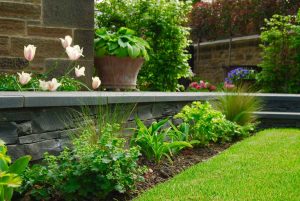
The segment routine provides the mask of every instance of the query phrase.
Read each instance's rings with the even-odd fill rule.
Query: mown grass
[[[218,201],[234,201],[238,200],[243,201],[300,201],[300,130],[292,129],[272,129],[260,132],[254,136],[236,144],[221,154],[203,163],[194,166],[167,182],[159,185],[143,194],[135,200],[142,201],[168,201],[188,201],[192,200],[203,201],[209,200]]]

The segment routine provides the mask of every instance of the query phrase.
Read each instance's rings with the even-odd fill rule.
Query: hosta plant
[[[147,60],[149,59],[148,52],[147,54],[147,49],[150,49],[149,45],[146,41],[141,38],[136,36],[135,32],[133,30],[126,28],[122,27],[116,32],[110,32],[103,28],[96,29],[95,34],[95,39],[94,44],[96,56],[101,57],[107,55],[115,56],[120,57],[126,57],[137,58],[141,57]]]
[[[163,120],[159,122],[153,122],[150,127],[147,127],[140,119],[136,118],[136,122],[138,127],[131,141],[132,145],[137,145],[141,147],[141,151],[144,156],[149,160],[153,160],[158,163],[165,157],[171,161],[171,157],[174,153],[174,151],[178,152],[180,150],[184,148],[192,148],[192,146],[189,142],[180,140],[180,141],[175,140],[169,141],[168,140],[169,129],[161,129],[168,121],[168,119]]]
[[[30,156],[24,156],[18,159],[13,163],[12,163],[11,159],[7,154],[7,148],[4,143],[4,142],[0,140],[0,201],[10,201],[12,198],[14,190],[15,189],[21,186],[22,182],[22,177],[21,179],[20,175],[26,168],[31,158]]]

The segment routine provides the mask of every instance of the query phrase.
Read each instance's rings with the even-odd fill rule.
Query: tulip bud
[[[94,90],[100,87],[101,83],[101,81],[99,77],[92,77],[92,87]]]
[[[33,60],[35,55],[36,49],[37,48],[33,45],[29,45],[27,46],[28,47],[24,46],[24,56],[26,60],[31,61]]]
[[[82,67],[80,68],[79,64],[78,67],[75,68],[75,73],[76,77],[86,76],[85,75],[85,67]]]
[[[65,39],[61,38],[60,38],[62,46],[64,47],[62,48],[66,48],[70,46],[71,46],[73,40],[71,36],[67,35],[66,37],[65,35]]]
[[[79,59],[82,55],[83,57],[83,48],[80,49],[80,46],[76,45],[74,47],[70,47],[70,46],[66,48],[66,52],[69,57],[69,59],[74,61]]]
[[[23,73],[17,73],[19,77],[19,81],[21,85],[25,85],[28,84],[31,79],[31,74],[22,72]]]

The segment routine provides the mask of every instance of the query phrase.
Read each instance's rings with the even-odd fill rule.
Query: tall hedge
[[[149,53],[150,59],[142,68],[138,78],[139,87],[143,90],[162,91],[175,91],[178,86],[178,78],[189,76],[189,69],[188,60],[190,56],[186,50],[189,45],[189,29],[185,25],[188,20],[188,15],[192,8],[190,1],[164,0],[130,0],[104,0],[96,5],[96,23],[98,27],[105,27],[113,31],[123,26],[134,30],[149,43],[152,49]]]

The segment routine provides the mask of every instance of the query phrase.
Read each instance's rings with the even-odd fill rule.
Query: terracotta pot
[[[135,89],[136,87],[136,83],[138,74],[141,67],[145,60],[141,58],[133,59],[129,57],[121,58],[113,56],[107,56],[103,57],[100,58],[96,57],[95,58],[95,65],[96,71],[101,80],[103,88],[118,89]]]

